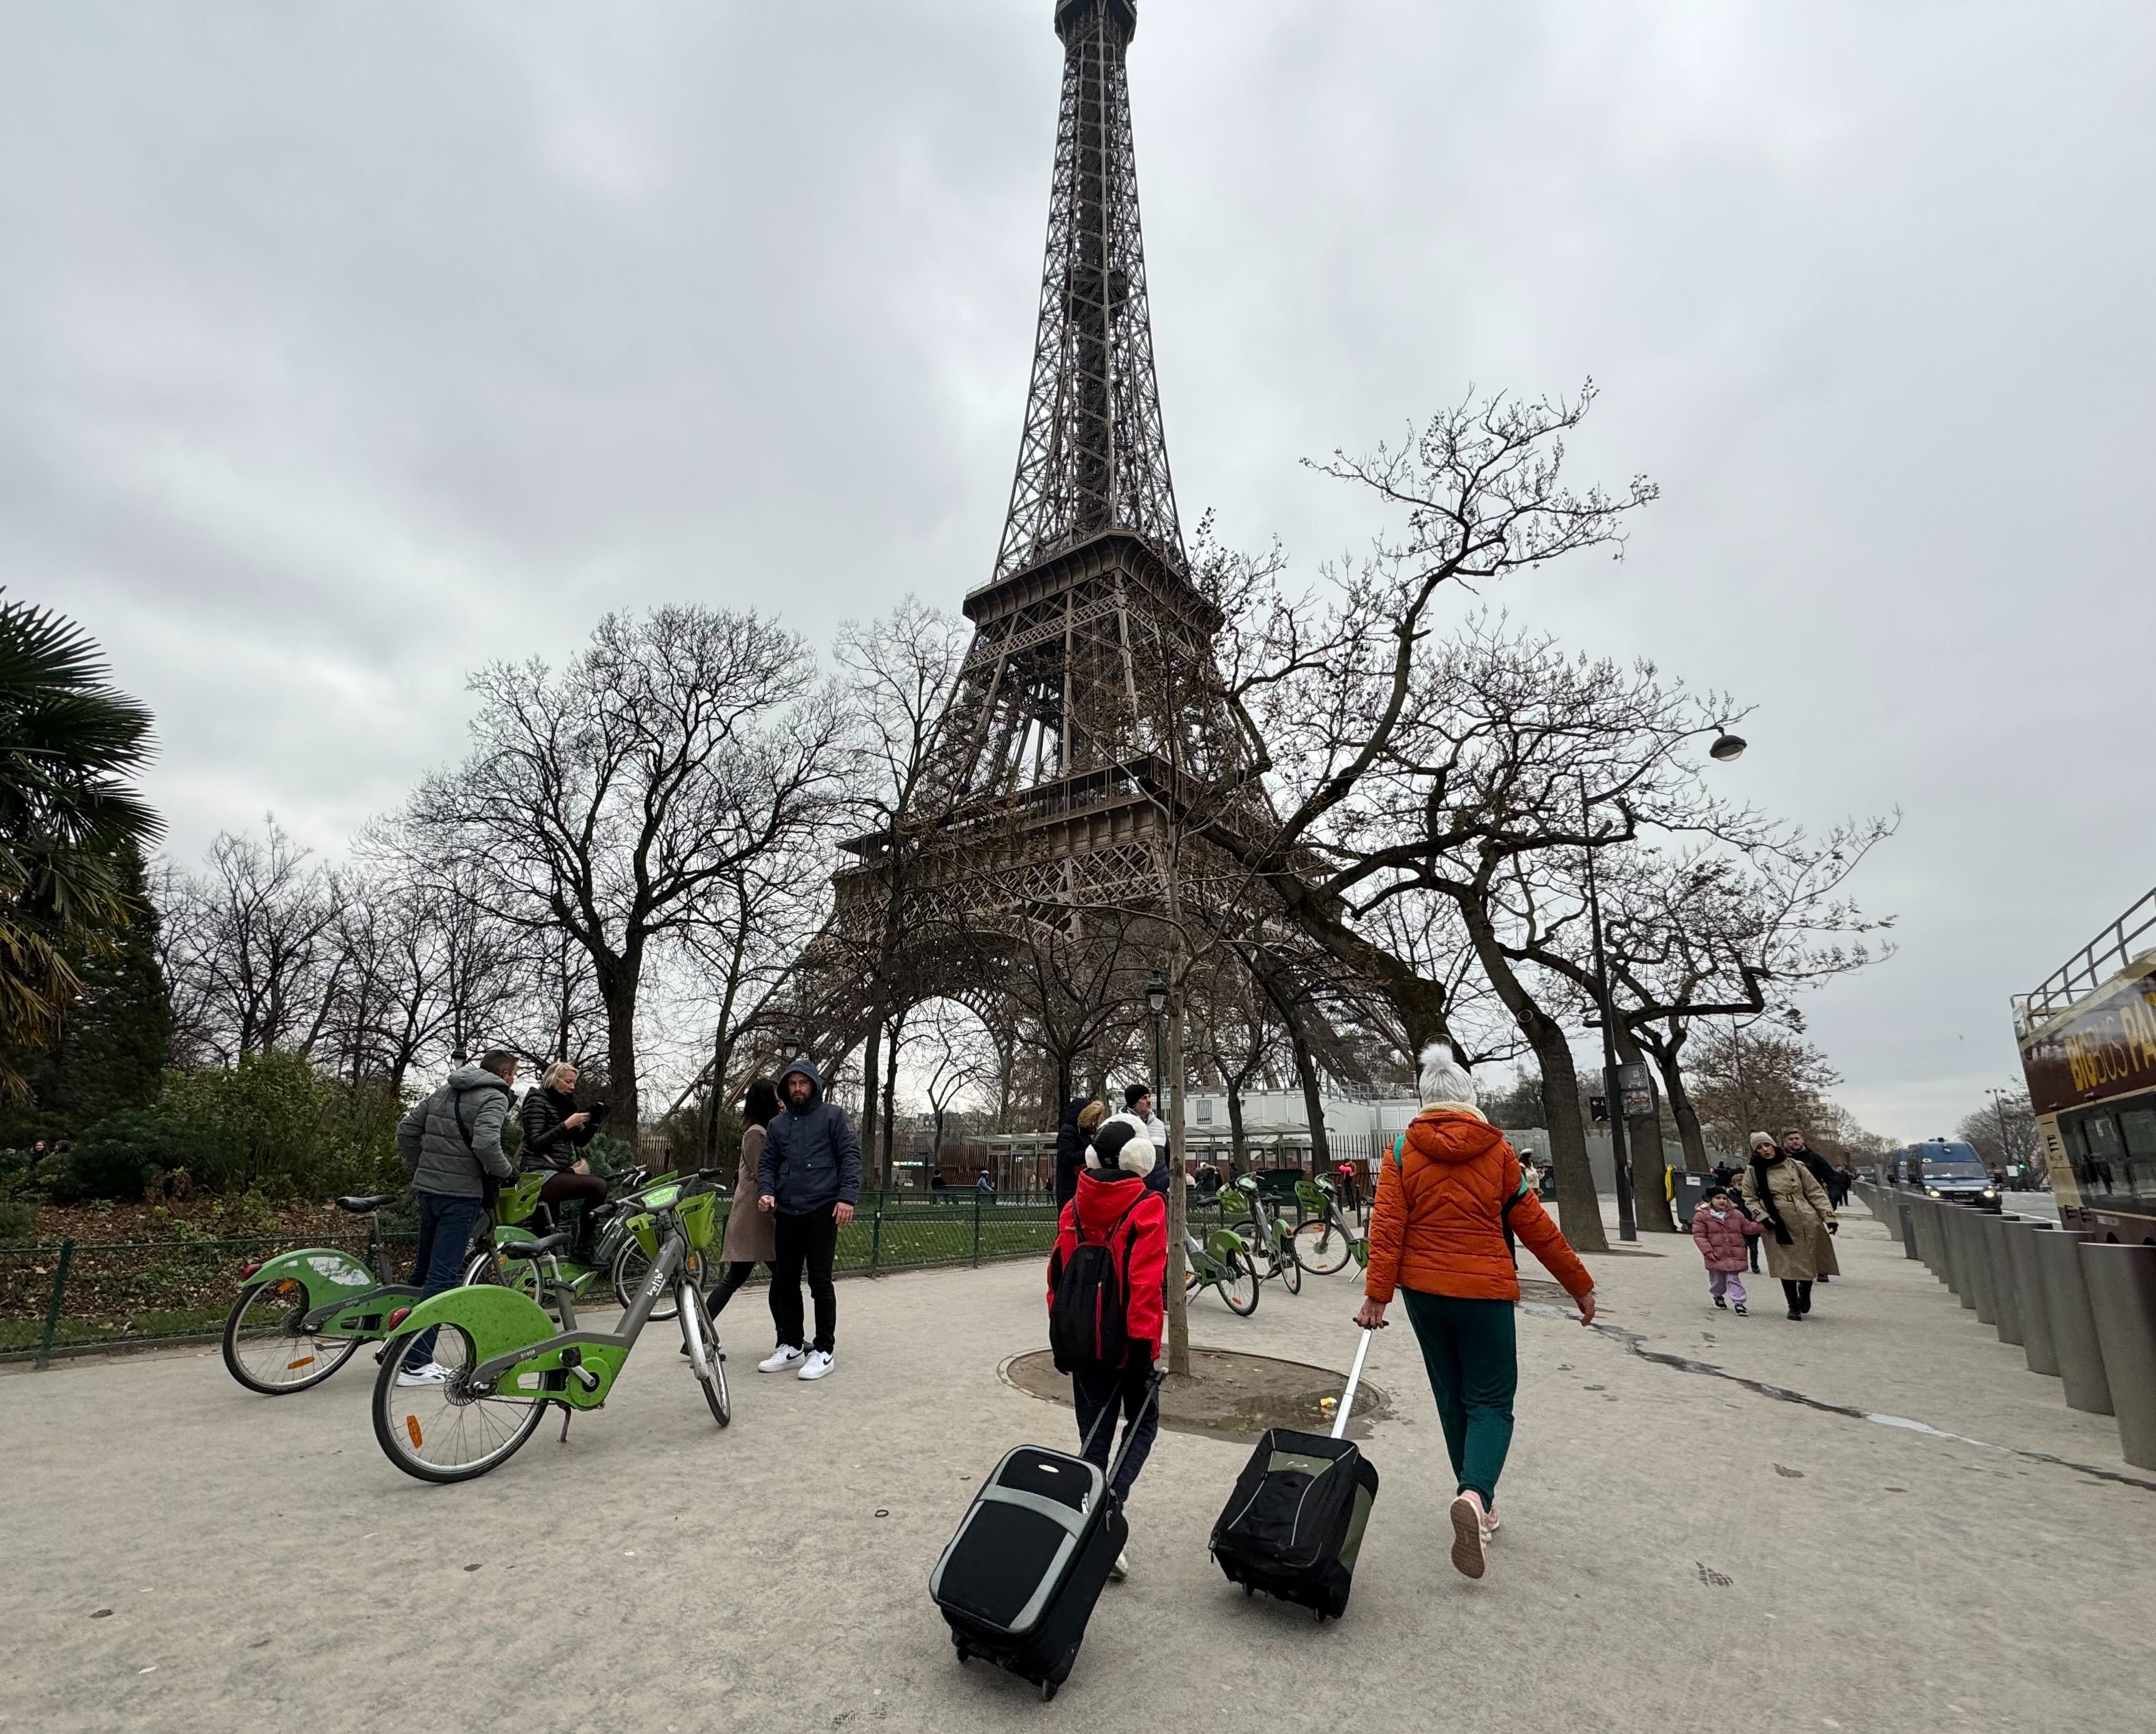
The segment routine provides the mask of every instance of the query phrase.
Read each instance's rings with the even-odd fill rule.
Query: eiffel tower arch
[[[822,949],[831,963],[818,1003],[819,1051],[844,1053],[880,1018],[906,1004],[951,997],[982,1008],[1003,992],[1016,944],[1050,935],[1058,945],[1099,941],[1127,949],[1133,973],[1157,962],[1168,865],[1162,809],[1145,790],[1163,777],[1218,778],[1237,753],[1233,728],[1203,696],[1218,689],[1212,644],[1224,621],[1194,582],[1178,516],[1155,373],[1126,62],[1137,24],[1137,0],[1058,0],[1053,21],[1065,52],[1058,131],[1036,342],[1009,509],[991,577],[963,599],[975,633],[934,736],[920,797],[894,831],[852,839],[835,880],[835,911]],[[860,936],[881,931],[880,951]]]

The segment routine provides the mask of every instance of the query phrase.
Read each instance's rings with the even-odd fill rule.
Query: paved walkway
[[[924,1581],[977,1482],[1009,1444],[1066,1437],[1069,1413],[1014,1391],[997,1367],[1044,1337],[1037,1270],[1014,1265],[843,1284],[839,1372],[818,1387],[752,1373],[766,1321],[755,1290],[732,1311],[737,1418],[719,1434],[656,1326],[606,1411],[578,1418],[565,1447],[547,1427],[503,1470],[468,1487],[425,1487],[390,1469],[371,1439],[365,1360],[315,1393],[265,1401],[234,1387],[211,1355],[178,1352],[0,1376],[0,1459],[9,1469],[0,1608],[0,1729],[524,1731],[978,1730],[1047,1721],[1086,1728],[1693,1730],[2125,1729],[2145,1726],[2156,1561],[2156,1479],[2123,1464],[2109,1420],[2076,1413],[1858,1211],[1843,1236],[1848,1276],[1820,1291],[1811,1322],[1713,1312],[1688,1241],[1594,1259],[1609,1328],[1588,1332],[1547,1308],[1524,1314],[1519,1438],[1500,1501],[1508,1523],[1488,1578],[1470,1585],[1447,1564],[1443,1444],[1404,1324],[1381,1336],[1371,1367],[1399,1405],[1368,1447],[1384,1480],[1348,1617],[1335,1626],[1229,1589],[1207,1558],[1204,1540],[1245,1449],[1200,1437],[1164,1437],[1132,1503],[1134,1579],[1106,1594],[1072,1681],[1052,1707],[992,1670],[957,1668]],[[1199,1303],[1200,1342],[1345,1366],[1357,1285],[1342,1275],[1289,1298],[1271,1284],[1250,1321]],[[1766,1395],[1716,1369],[1835,1408]]]

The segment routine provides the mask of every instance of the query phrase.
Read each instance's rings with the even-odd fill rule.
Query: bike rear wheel
[[[1215,1286],[1231,1311],[1245,1317],[1255,1312],[1259,1300],[1260,1280],[1254,1265],[1248,1258],[1239,1253],[1229,1253],[1224,1261],[1224,1274],[1215,1280]]]
[[[693,1307],[711,1373],[710,1379],[697,1379],[716,1424],[722,1429],[729,1425],[732,1417],[730,1391],[713,1319],[700,1290],[692,1285],[687,1290],[690,1305]]]
[[[407,1333],[391,1341],[382,1356],[371,1408],[377,1441],[393,1465],[415,1478],[440,1484],[471,1480],[505,1463],[531,1437],[544,1415],[544,1402],[498,1396],[476,1397],[467,1391],[468,1377],[477,1359],[472,1341],[461,1326],[448,1323],[437,1327],[433,1360],[450,1371],[446,1383],[403,1387],[396,1382],[406,1355],[420,1333]]]
[[[246,1388],[264,1395],[288,1394],[318,1385],[340,1369],[359,1347],[357,1338],[325,1338],[303,1334],[297,1327],[311,1307],[306,1287],[294,1278],[285,1278],[244,1289],[228,1318],[222,1342],[222,1357],[229,1374]]]
[[[1343,1269],[1352,1255],[1351,1236],[1329,1216],[1305,1221],[1296,1227],[1290,1247],[1297,1264],[1313,1275],[1327,1275]]]
[[[1294,1256],[1292,1244],[1289,1244],[1276,1248],[1275,1259],[1276,1269],[1288,1292],[1299,1295],[1301,1285],[1302,1267]]]

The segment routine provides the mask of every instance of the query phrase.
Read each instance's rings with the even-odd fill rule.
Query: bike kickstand
[[[567,1403],[561,1405],[562,1411],[562,1422],[558,1442],[565,1444],[568,1436],[570,1423],[573,1417],[574,1410]]]

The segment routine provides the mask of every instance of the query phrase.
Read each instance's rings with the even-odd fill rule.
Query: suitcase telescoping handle
[[[1130,1425],[1123,1429],[1123,1450],[1115,1453],[1115,1461],[1108,1465],[1108,1484],[1115,1487],[1115,1476],[1123,1465],[1123,1458],[1130,1455],[1130,1442],[1138,1429],[1138,1421],[1144,1419],[1146,1408],[1160,1401],[1160,1369],[1155,1368],[1152,1378],[1145,1379],[1145,1401],[1138,1404],[1138,1413],[1130,1418]],[[1106,1409],[1106,1415],[1113,1415],[1123,1406],[1121,1400],[1114,1400]],[[1093,1443],[1090,1435],[1086,1443]],[[1096,1421],[1096,1429],[1101,1421]]]
[[[1337,1440],[1342,1439],[1344,1435],[1373,1333],[1367,1329],[1363,1331],[1345,1390],[1340,1402],[1331,1438]]]

